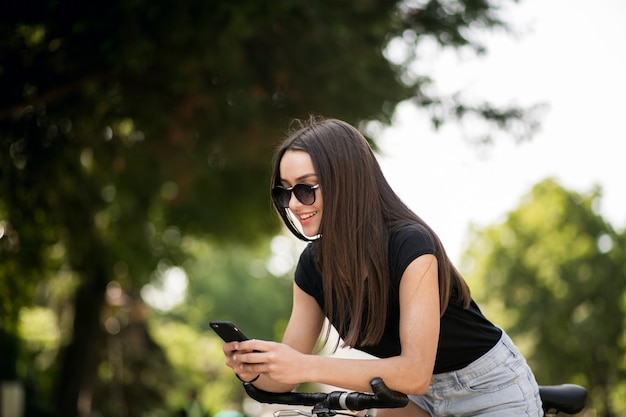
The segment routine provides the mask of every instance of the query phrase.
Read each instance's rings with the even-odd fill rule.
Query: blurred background
[[[384,171],[400,196],[436,229],[491,319],[508,330],[527,356],[540,384],[578,383],[590,390],[586,416],[626,416],[626,222],[623,106],[626,66],[624,47],[626,7],[620,0],[580,1],[383,1],[166,1],[122,0],[81,2],[59,1],[0,2],[0,409],[3,417],[42,416],[213,416],[230,409],[255,417],[265,412],[246,398],[239,382],[225,365],[219,340],[207,325],[213,319],[234,320],[250,337],[280,340],[290,309],[293,268],[303,246],[285,233],[272,211],[268,196],[272,152],[292,120],[314,113],[344,119],[359,127],[378,150]]]

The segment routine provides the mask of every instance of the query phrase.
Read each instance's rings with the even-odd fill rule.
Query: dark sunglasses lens
[[[293,187],[293,192],[298,200],[305,205],[312,205],[315,201],[315,190],[310,185],[302,184],[298,184]]]
[[[284,188],[280,186],[276,186],[272,191],[272,196],[279,206],[285,208],[289,206],[289,202],[291,194],[291,191]]]
[[[291,189],[287,189],[281,186],[277,186],[272,189],[272,196],[278,206],[285,208],[289,207],[289,202],[291,198],[291,193],[293,192],[297,199],[304,205],[312,205],[315,201],[315,189],[311,185],[303,184],[297,184]]]

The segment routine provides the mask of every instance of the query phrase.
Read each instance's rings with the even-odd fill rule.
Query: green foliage
[[[224,356],[221,350],[221,342],[213,337],[199,333],[197,329],[180,322],[155,320],[152,327],[152,332],[160,345],[164,347],[168,360],[176,371],[174,377],[176,381],[176,388],[168,390],[166,399],[170,410],[180,409],[184,407],[191,392],[197,392],[199,400],[206,409],[216,411],[236,396],[237,387],[241,384],[235,383],[232,373],[224,364]]]
[[[153,326],[155,337],[165,349],[177,375],[176,389],[169,390],[170,407],[180,407],[186,398],[186,394],[194,390],[198,391],[201,403],[209,410],[216,412],[229,403],[240,403],[245,396],[240,383],[234,376],[231,370],[224,365],[224,356],[221,350],[222,342],[209,327],[210,320],[232,320],[250,337],[271,340],[280,340],[291,309],[291,295],[292,279],[283,277],[275,277],[269,273],[266,266],[273,256],[267,245],[254,246],[234,244],[214,244],[194,239],[188,239],[182,244],[192,256],[184,265],[189,279],[185,302],[170,311],[162,313]]]
[[[488,314],[509,331],[522,345],[541,384],[580,383],[588,388],[593,406],[602,415],[609,416],[626,412],[626,403],[619,394],[625,390],[626,362],[626,263],[624,259],[625,233],[618,234],[594,210],[600,198],[599,189],[583,195],[565,190],[552,179],[547,179],[535,186],[503,223],[474,231],[465,261],[475,286],[475,297],[488,309]]]
[[[221,346],[223,342],[209,329],[208,322],[213,319],[229,319],[235,321],[252,337],[280,340],[291,308],[291,278],[271,276],[265,265],[277,254],[270,251],[267,244],[256,247],[232,243],[210,244],[204,240],[186,239],[180,244],[189,257],[185,264],[189,280],[184,302],[169,311],[147,310],[143,302],[124,292],[118,283],[112,281],[107,287],[107,302],[101,316],[107,333],[98,370],[99,385],[94,394],[94,407],[105,415],[118,415],[123,412],[142,413],[150,411],[155,416],[171,415],[174,411],[183,407],[191,392],[198,391],[198,398],[206,409],[215,412],[230,403],[240,403],[245,396],[240,383],[225,365]],[[41,393],[49,393],[54,382],[50,371],[61,346],[60,329],[56,318],[64,316],[61,311],[38,307],[31,309],[22,309],[18,328],[23,346],[17,372],[13,370],[13,375],[30,375]],[[51,282],[49,304],[53,305],[67,297],[70,277],[58,277]],[[133,404],[123,408],[124,401],[109,399],[133,398]],[[39,401],[51,402],[45,394]],[[295,247],[291,250],[295,253],[301,249]]]
[[[22,310],[20,315],[19,332],[20,338],[28,345],[21,351],[22,355],[28,354],[17,363],[20,369],[19,375],[30,375],[36,379],[39,384],[49,387],[52,382],[51,378],[45,378],[45,374],[54,361],[60,342],[60,332],[57,325],[56,316],[53,310],[47,308],[38,307]]]
[[[280,340],[291,309],[291,296],[292,282],[291,277],[276,277],[270,274],[266,265],[274,255],[269,251],[268,245],[253,247],[247,245],[225,244],[210,244],[197,240],[186,243],[195,259],[184,264],[189,276],[189,286],[188,297],[185,303],[171,313],[200,330],[209,331],[209,320],[230,320],[238,324],[249,337],[273,340]]]

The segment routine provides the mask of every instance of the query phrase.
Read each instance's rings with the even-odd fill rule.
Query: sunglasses
[[[305,205],[311,205],[315,203],[315,190],[319,188],[319,184],[313,185],[299,183],[290,188],[286,188],[282,186],[275,186],[272,190],[272,196],[277,205],[283,208],[288,208],[292,192],[299,202]]]

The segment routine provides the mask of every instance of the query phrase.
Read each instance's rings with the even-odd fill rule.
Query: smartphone
[[[248,337],[233,323],[229,321],[210,321],[210,327],[226,342],[239,341],[243,341],[248,340]]]

